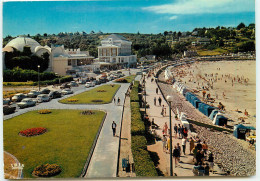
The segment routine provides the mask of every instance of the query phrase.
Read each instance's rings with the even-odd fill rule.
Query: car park
[[[6,98],[4,99],[3,100],[3,105],[9,105],[11,102],[11,100]]]
[[[40,92],[35,90],[31,90],[27,95],[27,97],[32,98],[36,98],[39,94],[40,96]]]
[[[16,109],[17,108],[12,106],[6,105],[4,105],[3,108],[3,114],[6,115],[14,113]]]
[[[25,98],[19,103],[17,103],[18,107],[23,108],[34,106],[36,105],[36,101],[35,101],[31,98]]]
[[[19,102],[28,96],[26,96],[26,95],[22,93],[17,93],[19,94],[16,94],[11,98],[13,102]]]
[[[43,89],[41,92],[40,90],[40,94],[49,94],[50,92],[51,91],[47,88]]]
[[[92,82],[87,82],[85,85],[86,88],[93,87],[96,85]]]
[[[50,101],[50,97],[46,94],[41,94],[37,96],[36,101],[40,103],[42,102],[46,102]]]
[[[61,97],[61,93],[57,91],[51,91],[48,95],[51,99],[60,98]]]
[[[64,88],[61,92],[61,94],[65,95],[69,94],[73,94],[73,91],[71,89],[67,88],[65,90]]]

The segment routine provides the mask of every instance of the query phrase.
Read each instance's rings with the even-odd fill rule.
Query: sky
[[[240,23],[243,22],[247,25],[251,23],[255,23],[255,0],[133,0],[129,1],[125,0],[87,1],[33,1],[28,1],[12,2],[4,0],[8,2],[3,2],[3,37],[8,35],[15,36],[26,34],[34,35],[38,33],[42,34],[46,33],[50,34],[62,32],[80,32],[84,31],[88,33],[92,30],[96,32],[101,31],[105,33],[138,33],[162,33],[165,31],[191,31],[197,27],[214,27],[218,26],[235,27]]]

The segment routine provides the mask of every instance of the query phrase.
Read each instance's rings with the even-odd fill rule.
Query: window
[[[71,66],[72,63],[71,60],[68,60],[68,66]]]

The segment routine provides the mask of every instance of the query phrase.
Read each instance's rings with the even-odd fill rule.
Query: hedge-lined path
[[[51,100],[50,102],[42,103],[34,107],[19,110],[13,114],[4,116],[4,120],[6,120],[33,110],[46,109],[78,109],[82,110],[86,109],[97,110],[101,110],[107,112],[107,115],[102,128],[99,136],[85,177],[89,178],[112,177],[116,177],[117,167],[118,154],[119,142],[119,138],[121,127],[121,121],[124,101],[126,92],[130,84],[128,83],[123,83],[115,95],[116,99],[119,97],[121,101],[120,105],[115,105],[113,101],[108,104],[101,104],[97,105],[93,104],[79,104],[81,105],[64,104],[57,102],[60,100],[72,96],[72,95],[68,95],[58,99]],[[89,89],[84,88],[84,85],[80,85],[80,86],[76,88],[73,95],[78,94],[97,87],[101,85],[99,85]],[[114,120],[118,126],[116,131],[117,137],[113,137],[111,125]],[[140,80],[141,76],[137,76],[135,80]],[[122,72],[127,76],[129,71]],[[110,82],[106,84],[116,84],[118,83]],[[138,70],[131,70],[132,74]],[[86,159],[85,157],[81,159]]]
[[[165,122],[166,122],[169,128],[169,107],[164,99],[162,94],[159,89],[158,95],[156,92],[157,85],[156,82],[151,82],[151,78],[146,79],[146,89],[147,95],[146,100],[150,107],[147,111],[151,122],[153,117],[155,122],[159,127],[159,129],[155,130],[156,134],[157,135],[162,138],[163,134],[162,132]],[[182,151],[179,166],[175,168],[175,163],[173,157],[173,172],[175,176],[187,177],[194,176],[192,170],[194,164],[193,159],[193,155],[189,155],[190,151],[189,142],[187,142],[186,147],[186,155],[184,155]],[[148,146],[148,150],[157,153],[159,157],[159,162],[158,166],[157,166],[164,175],[165,176],[170,176],[170,154],[163,151],[163,145],[161,140],[156,142],[156,144]],[[181,139],[175,138],[174,130],[173,128],[175,124],[181,124],[180,120],[176,120],[172,110],[172,129],[173,133],[172,134],[173,138],[172,139],[172,145],[173,147],[179,143],[181,147]],[[214,166],[215,174],[210,173],[210,176],[219,176],[223,173],[218,166]],[[161,114],[162,109],[162,105],[166,106],[166,116],[163,117]],[[161,96],[162,100],[161,106],[159,106],[158,99]],[[154,97],[156,97],[156,107],[154,104]],[[190,130],[188,133],[188,137],[190,137]],[[166,97],[168,95],[163,95]]]

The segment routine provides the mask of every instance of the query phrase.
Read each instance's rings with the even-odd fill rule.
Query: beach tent
[[[244,139],[245,141],[246,137],[246,133],[248,129],[248,127],[241,124],[237,125],[235,125],[234,128],[233,134],[236,138],[240,139]]]
[[[188,102],[190,100],[191,92],[186,92],[185,97]]]
[[[206,104],[201,102],[201,104],[200,102],[198,107],[199,111],[205,115],[206,115],[206,113],[204,109],[204,105],[206,105]]]
[[[211,113],[209,117],[212,121],[213,120],[215,116],[218,112],[218,109],[214,109]]]
[[[227,125],[227,120],[229,120],[225,117],[224,116],[222,113],[217,113],[214,118],[213,120],[213,124],[216,125],[222,126]]]
[[[216,109],[216,108],[211,106],[207,104],[205,104],[204,107],[204,111],[206,116],[209,116],[214,109]]]
[[[197,108],[199,107],[199,103],[200,103],[202,102],[198,99],[195,99],[194,102],[194,107]]]
[[[197,104],[202,101],[199,100],[199,98],[197,98],[194,94],[191,99],[191,104],[196,108],[199,106]]]

